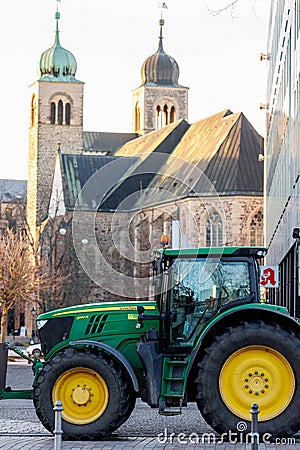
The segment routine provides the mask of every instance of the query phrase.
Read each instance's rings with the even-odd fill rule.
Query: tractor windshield
[[[177,346],[180,342],[185,342],[193,340],[197,328],[203,327],[208,320],[216,313],[221,306],[233,301],[249,298],[250,294],[250,280],[248,263],[244,261],[229,261],[216,259],[200,258],[178,258],[173,263],[171,268],[172,276],[171,302],[174,314],[174,319],[172,323],[172,339]]]

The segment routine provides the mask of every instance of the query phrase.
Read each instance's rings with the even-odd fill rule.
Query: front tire
[[[243,323],[229,328],[221,335],[216,337],[210,346],[205,350],[205,354],[199,365],[198,376],[196,380],[197,390],[197,404],[205,420],[220,434],[239,431],[238,423],[244,421],[247,425],[246,432],[250,432],[251,426],[251,405],[255,403],[259,405],[259,433],[270,433],[273,437],[290,436],[300,430],[300,341],[291,331],[283,329],[279,325],[258,321],[248,323]]]
[[[54,413],[53,408],[57,400],[62,401],[63,410],[62,417],[63,439],[78,440],[90,440],[102,438],[110,434],[127,420],[135,405],[135,395],[128,374],[112,359],[100,353],[93,352],[85,348],[79,349],[67,349],[55,356],[45,364],[34,385],[34,403],[37,414],[42,423],[50,432],[54,432]]]

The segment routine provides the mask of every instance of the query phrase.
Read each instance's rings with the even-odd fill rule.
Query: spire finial
[[[55,15],[56,23],[56,32],[55,39],[57,43],[58,45],[59,43],[59,30],[58,21],[60,18],[60,13],[58,9],[58,4],[60,1],[61,0],[56,0],[57,2],[57,6]]]
[[[161,20],[163,20],[163,9],[168,9],[167,4],[164,2],[160,2],[158,5],[160,9],[161,7]]]
[[[164,2],[162,2],[158,4],[159,8],[161,8],[161,16],[159,22],[160,29],[159,44],[159,50],[163,51],[162,40],[163,38],[162,29],[164,25],[163,12],[164,9],[168,9],[167,4]]]

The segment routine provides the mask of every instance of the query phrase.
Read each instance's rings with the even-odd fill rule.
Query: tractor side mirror
[[[139,329],[144,327],[144,322],[143,324],[144,318],[144,314],[145,308],[143,306],[139,305],[137,306],[138,318],[138,323],[136,324],[136,328]]]

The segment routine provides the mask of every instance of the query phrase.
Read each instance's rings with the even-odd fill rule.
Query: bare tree
[[[211,15],[216,16],[226,12],[229,12],[232,17],[234,17],[238,4],[242,2],[242,0],[233,0],[231,1],[225,1],[224,5],[218,8],[212,9],[211,7],[207,6],[208,11]],[[252,11],[255,15],[255,6],[256,0],[247,0],[247,2],[251,3]]]
[[[41,266],[37,263],[38,259],[34,252],[27,235],[22,233],[18,234],[8,228],[5,233],[0,236],[0,301],[2,308],[0,338],[0,342],[5,342],[8,311],[13,308],[16,303],[21,301],[34,302],[35,296],[39,288],[47,283],[47,278],[41,269]]]
[[[43,271],[52,282],[43,285],[40,290],[40,297],[43,299],[42,306],[46,310],[50,310],[64,305],[64,301],[66,289],[71,277],[70,259],[72,246],[71,242],[70,229],[68,231],[69,221],[61,217],[52,217],[48,216],[47,223],[40,234],[39,243],[39,253],[41,260]]]

